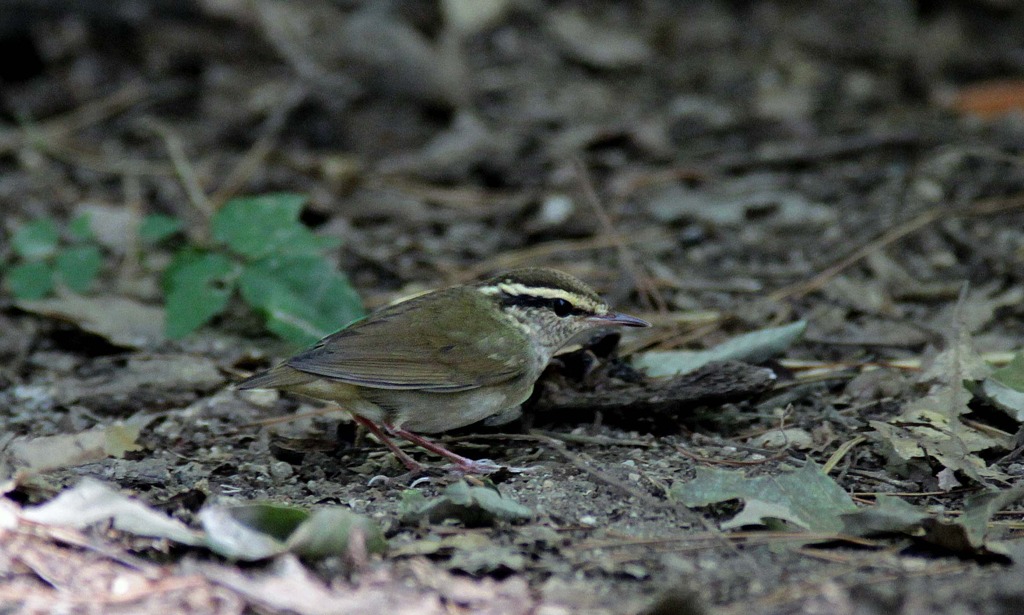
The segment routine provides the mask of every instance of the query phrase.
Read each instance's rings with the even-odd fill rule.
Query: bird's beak
[[[626,314],[611,312],[605,313],[607,314],[590,316],[587,320],[599,325],[613,325],[633,327],[650,327],[650,323],[638,318]]]

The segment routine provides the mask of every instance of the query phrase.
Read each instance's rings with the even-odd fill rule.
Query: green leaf
[[[235,560],[253,561],[274,556],[287,551],[312,559],[347,555],[353,534],[361,533],[362,544],[368,552],[380,553],[386,549],[387,543],[379,526],[371,520],[340,507],[328,507],[309,512],[301,508],[269,503],[255,503],[229,507],[215,506],[202,509],[199,516],[206,534],[207,546],[216,553]]]
[[[737,524],[767,523],[772,519],[779,519],[810,531],[837,532],[844,527],[840,515],[857,510],[848,494],[813,462],[807,462],[803,468],[775,476],[748,477],[741,471],[724,470],[716,468],[698,468],[694,480],[672,486],[671,494],[689,507],[700,506],[738,499],[751,506],[755,514],[741,512],[736,518],[722,526],[733,527]]]
[[[207,547],[215,553],[233,560],[254,561],[275,556],[286,551],[285,539],[309,514],[301,509],[272,504],[248,504],[237,506],[216,506],[204,507],[199,513],[199,520],[205,532]]]
[[[92,245],[83,245],[79,246],[73,246],[59,252],[56,257],[55,264],[57,279],[73,291],[82,294],[89,290],[102,268],[103,262],[103,256],[98,246]]]
[[[161,214],[152,214],[144,217],[139,228],[139,237],[142,242],[148,245],[155,245],[179,232],[183,227],[182,221],[177,218]]]
[[[383,553],[387,547],[387,542],[380,527],[370,519],[357,514],[347,509],[338,507],[329,507],[316,510],[291,534],[287,541],[288,550],[306,558],[319,559],[331,556],[342,556],[348,554],[351,539],[354,533],[360,533],[362,542],[367,552],[374,553]]]
[[[760,363],[783,352],[804,333],[807,325],[807,321],[798,321],[787,325],[759,330],[735,337],[711,349],[700,351],[653,351],[644,353],[634,358],[633,365],[646,372],[648,376],[654,377],[678,375],[689,373],[711,362],[735,360],[751,363]]]
[[[271,503],[256,503],[229,507],[228,511],[235,520],[259,532],[270,536],[280,541],[285,541],[310,515],[309,511],[296,507]]]
[[[989,377],[1003,385],[1019,392],[1024,392],[1024,352],[1018,351],[1008,364],[994,371]]]
[[[432,523],[440,523],[449,519],[457,520],[471,527],[493,524],[496,520],[517,521],[527,521],[533,517],[533,511],[527,507],[503,497],[495,488],[470,486],[464,481],[459,481],[446,488],[442,496],[428,501],[414,496],[408,491],[402,495],[402,522],[408,524],[426,520]]]
[[[246,302],[265,316],[268,329],[283,338],[300,345],[308,345],[362,317],[364,313],[360,299],[345,277],[317,256],[276,256],[257,261],[246,267],[240,278],[240,290]]]
[[[988,524],[996,513],[1010,505],[1015,503],[1024,498],[1024,486],[1019,485],[1008,489],[969,496],[964,503],[964,512],[958,521],[963,526],[972,546],[979,547],[984,545],[988,534]]]
[[[87,213],[83,213],[76,217],[69,223],[68,232],[73,241],[78,242],[83,242],[94,238],[94,234],[91,227],[91,216]]]
[[[1024,352],[1017,352],[1011,361],[1006,365],[996,370],[981,382],[980,391],[992,404],[1013,418],[1019,423],[1024,421]]]
[[[228,276],[233,272],[234,266],[226,256],[216,253],[199,253],[191,251],[184,251],[178,255],[165,274],[167,298],[166,335],[173,339],[179,339],[201,327],[225,309],[232,294],[234,280]]]
[[[59,240],[59,233],[54,220],[44,218],[27,223],[18,228],[12,239],[12,247],[19,256],[26,259],[41,259],[51,256],[55,253]]]
[[[880,534],[897,533],[912,535],[921,535],[923,531],[923,522],[932,516],[926,511],[895,497],[881,494],[876,497],[876,502],[874,506],[865,507],[852,512],[840,515],[843,525],[843,533],[855,536],[868,536]]]
[[[15,265],[8,271],[5,278],[8,286],[16,298],[24,300],[40,299],[50,294],[54,287],[53,272],[50,264],[44,261],[30,261]]]
[[[277,255],[318,255],[325,249],[337,245],[337,241],[329,238],[320,238],[298,220],[305,197],[294,194],[272,194],[262,196],[233,199],[222,207],[212,221],[212,233],[215,240],[224,243],[233,251],[252,260]]]

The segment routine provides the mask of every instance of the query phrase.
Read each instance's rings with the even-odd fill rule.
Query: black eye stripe
[[[574,305],[566,299],[558,298],[548,298],[525,295],[506,295],[502,295],[502,306],[507,307],[512,306],[528,308],[529,307],[549,309],[559,316],[564,317],[571,315],[587,315],[589,312]]]

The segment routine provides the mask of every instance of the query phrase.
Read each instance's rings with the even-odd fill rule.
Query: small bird
[[[399,437],[451,460],[460,473],[489,473],[500,467],[487,460],[471,461],[418,434],[447,431],[515,411],[531,394],[535,383],[555,352],[588,330],[610,326],[647,327],[647,321],[612,311],[594,290],[573,276],[547,268],[518,269],[480,282],[440,289],[383,307],[270,369],[237,383],[237,389],[273,388],[338,403],[394,453],[408,469],[420,472],[423,468],[388,437]]]

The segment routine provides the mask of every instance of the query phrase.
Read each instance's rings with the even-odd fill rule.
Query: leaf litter
[[[992,374],[993,370],[976,352],[962,314],[967,304],[962,300],[960,310],[955,313],[945,350],[935,356],[930,365],[919,377],[919,383],[930,387],[926,395],[908,404],[898,416],[886,421],[869,421],[877,435],[886,446],[883,450],[887,454],[891,467],[905,471],[908,464],[936,462],[944,470],[961,474],[986,486],[993,482],[1008,483],[1012,478],[995,465],[988,462],[981,454],[1010,450],[1013,446],[1012,435],[976,422],[966,423],[962,417],[972,411],[969,405],[973,399],[972,389]],[[948,478],[942,483],[951,487],[957,484]]]
[[[699,338],[676,319],[679,309],[707,309],[748,331],[800,319],[835,336],[804,338],[784,348],[787,358],[839,365],[793,381],[784,364],[742,396],[703,396],[700,411],[679,411],[690,397],[653,390],[640,411],[617,399],[618,417],[599,404],[606,386],[636,376],[618,364],[583,397],[587,418],[556,413],[526,419],[577,439],[567,445],[585,471],[532,442],[458,435],[468,452],[541,464],[541,474],[507,478],[501,494],[535,513],[521,525],[491,520],[474,530],[453,519],[399,525],[398,492],[364,485],[367,475],[395,470],[388,457],[333,421],[307,417],[291,428],[316,445],[282,447],[278,431],[246,424],[304,408],[287,396],[256,407],[218,389],[237,372],[267,359],[265,339],[222,343],[220,329],[249,326],[230,306],[192,340],[213,363],[163,389],[152,377],[104,389],[140,353],[180,358],[148,367],[180,371],[188,357],[177,342],[138,334],[163,316],[94,325],[115,307],[96,303],[89,315],[12,309],[4,295],[0,395],[5,432],[34,440],[54,434],[83,434],[137,413],[159,412],[158,421],[129,440],[144,449],[48,472],[46,484],[20,485],[2,500],[4,509],[44,499],[85,475],[115,480],[122,492],[198,527],[197,513],[211,503],[292,502],[306,510],[336,505],[380,523],[390,543],[440,538],[435,551],[383,557],[349,546],[345,555],[303,564],[290,552],[242,568],[190,549],[135,539],[101,521],[68,547],[73,531],[32,525],[45,539],[4,528],[5,596],[33,596],[53,611],[150,612],[266,610],[432,612],[640,612],[654,589],[693,599],[664,602],[678,609],[733,612],[878,611],[879,605],[908,604],[936,612],[977,612],[1020,600],[1017,570],[985,565],[993,542],[1014,536],[991,512],[1013,513],[1012,492],[961,501],[991,469],[1018,478],[1021,463],[973,439],[972,431],[1000,442],[1020,421],[988,410],[1015,405],[1009,390],[982,396],[997,380],[969,373],[961,357],[919,388],[875,384],[860,398],[842,385],[864,365],[907,366],[947,325],[943,311],[962,279],[981,280],[966,327],[984,350],[1020,348],[1018,247],[1021,165],[1006,160],[1017,141],[1012,122],[981,123],[933,113],[933,96],[907,95],[905,61],[933,40],[970,45],[972,69],[1005,64],[1020,23],[1010,12],[993,21],[980,4],[920,14],[892,2],[851,29],[825,4],[749,12],[721,2],[695,7],[681,19],[670,3],[598,7],[594,12],[532,3],[491,2],[474,17],[463,4],[444,2],[445,17],[416,2],[386,7],[264,2],[255,7],[207,1],[162,20],[151,12],[83,17],[70,9],[56,23],[28,15],[27,42],[45,35],[42,73],[12,85],[9,98],[29,127],[6,126],[0,138],[11,228],[44,212],[57,219],[86,201],[183,220],[190,237],[204,230],[178,171],[219,205],[235,192],[272,193],[283,187],[310,195],[301,223],[335,231],[343,246],[332,254],[374,305],[405,291],[460,281],[495,263],[552,264],[594,281],[619,308],[638,309],[636,287],[657,288],[665,303],[664,333],[683,346]],[[829,455],[828,436],[858,444],[842,451],[829,475],[849,494],[879,501],[871,526],[905,527],[912,536],[962,520],[963,529],[944,530],[971,561],[904,553],[852,561],[840,547],[808,563],[806,553],[779,553],[746,541],[737,551],[713,547],[666,494],[708,464],[741,464],[760,479]],[[579,158],[615,223],[612,232],[595,231],[576,203],[570,158]],[[293,310],[307,277],[281,283],[267,313],[294,335],[330,326]],[[964,78],[964,59],[941,45],[919,77],[922,92],[935,94]],[[795,501],[770,490],[747,509],[752,527],[787,517],[808,524]],[[167,123],[187,154],[171,165],[136,126],[150,114]],[[841,283],[776,302],[754,297],[841,270]],[[138,36],[139,55],[92,48],[109,24]],[[813,434],[810,449],[770,449],[757,433]],[[933,392],[936,397],[888,438],[875,430]],[[896,497],[957,510],[936,522],[894,503]],[[880,450],[913,442],[923,454],[882,468]],[[554,194],[573,205],[541,226],[528,223]],[[92,330],[118,347],[100,351],[54,318]],[[53,261],[42,260],[21,280],[54,286]],[[385,195],[354,211],[351,195],[368,185]],[[700,376],[720,383],[735,371],[713,363]],[[445,497],[443,481],[421,487],[426,502]],[[90,73],[72,83],[60,77],[67,62]],[[590,539],[634,545],[572,551]],[[671,406],[670,420],[651,420],[647,408]],[[931,222],[892,236],[922,211]],[[175,243],[146,247],[158,263]],[[900,269],[887,275],[876,263],[883,255]],[[606,446],[602,442],[640,440],[648,447]],[[106,236],[114,255],[132,243]],[[52,235],[36,256],[54,259]],[[626,276],[620,271],[623,255],[639,265]],[[474,555],[496,546],[491,564]],[[683,446],[700,450],[696,458],[676,454]],[[67,261],[96,262],[84,251]],[[995,198],[1005,209],[980,211]],[[116,449],[89,444],[98,456]],[[118,74],[142,80],[119,85]]]

